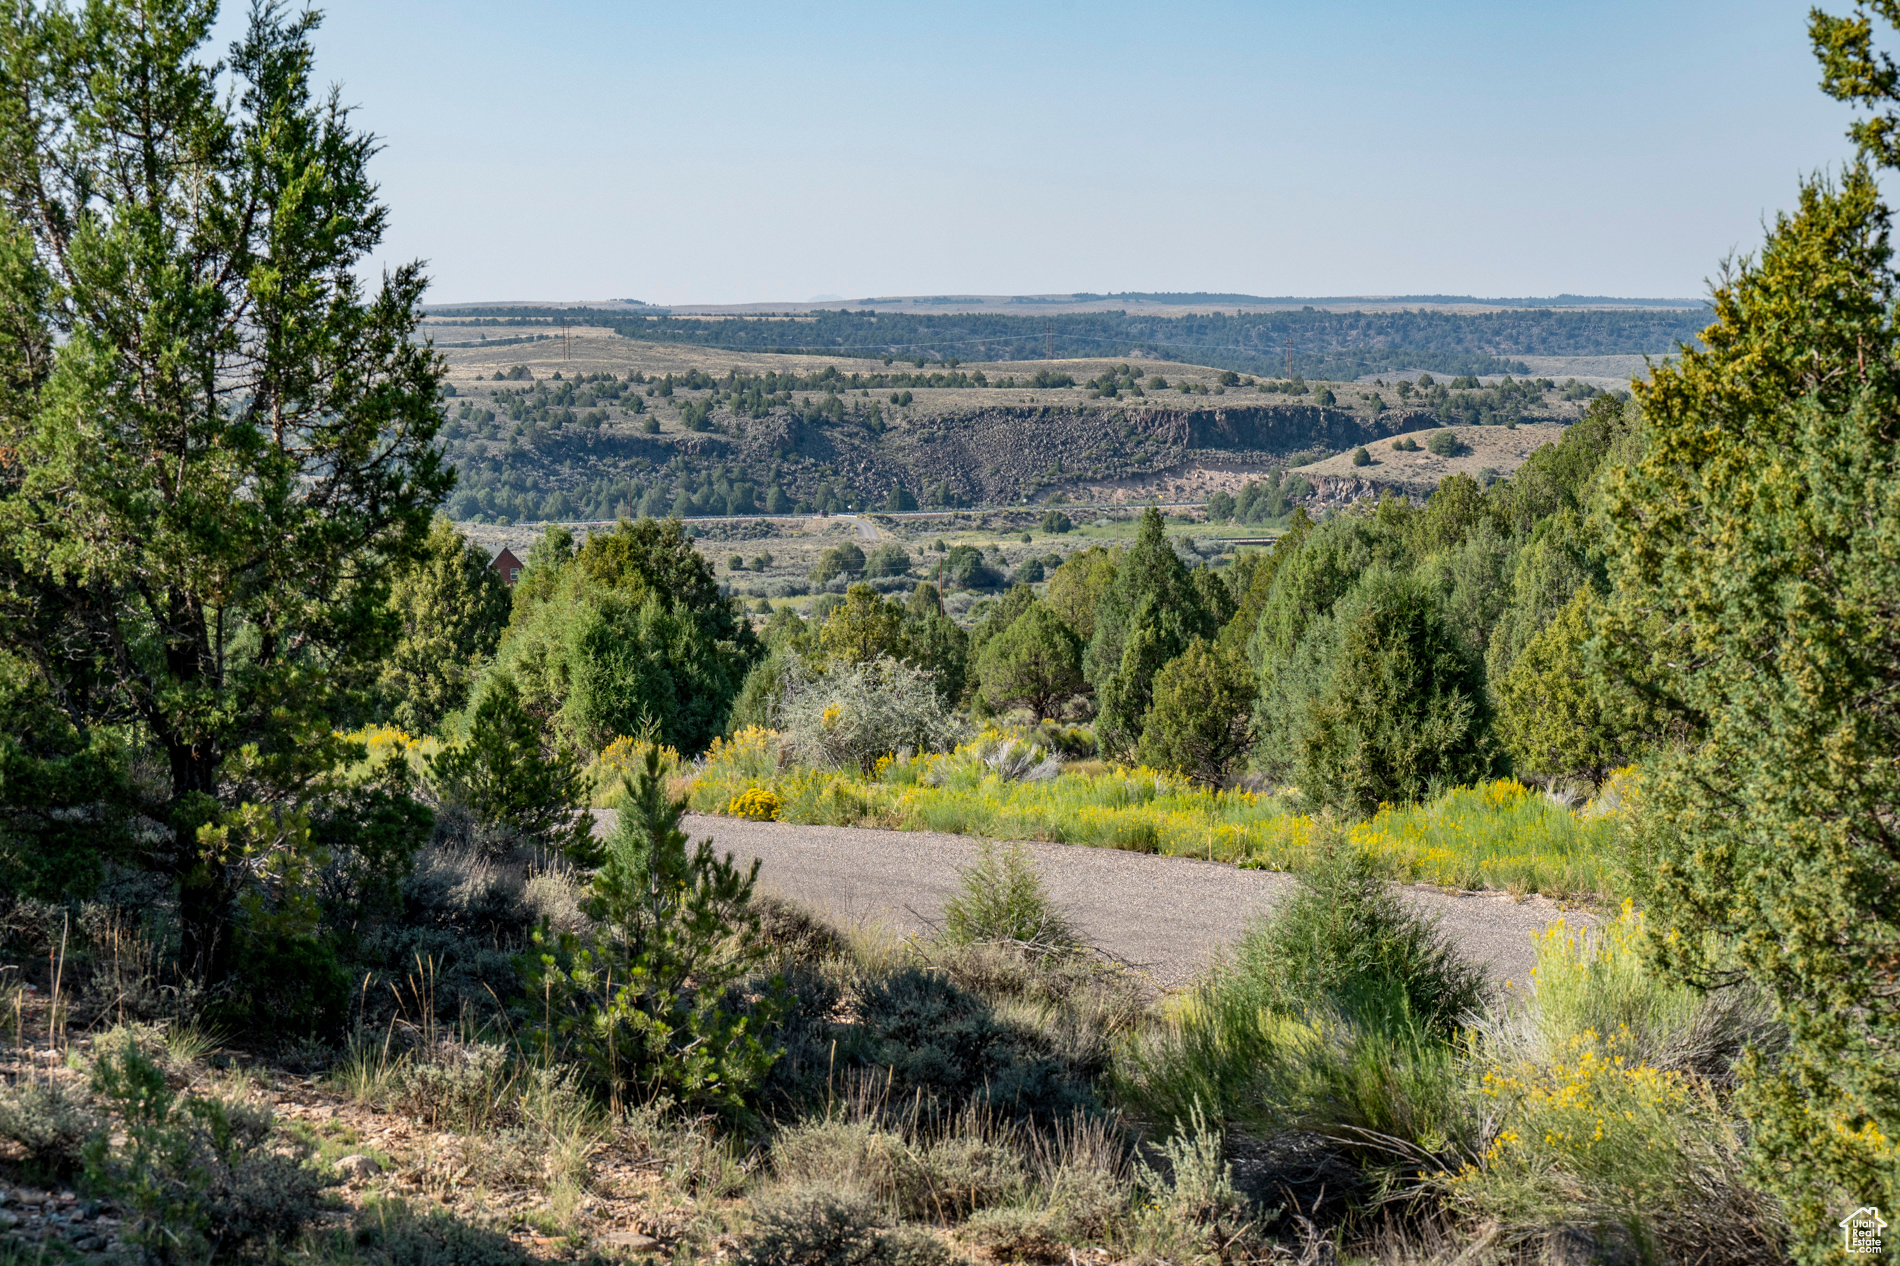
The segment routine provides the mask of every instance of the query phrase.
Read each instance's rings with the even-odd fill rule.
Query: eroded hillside
[[[462,477],[450,511],[462,520],[605,519],[624,513],[707,515],[879,507],[1000,505],[1061,495],[1092,503],[1138,499],[1189,484],[1201,490],[1438,425],[1568,421],[1590,388],[1564,390],[1555,380],[1438,383],[1395,379],[1352,384],[1256,379],[1225,371],[1154,362],[910,363],[761,355],[639,344],[603,336],[502,347],[452,350],[446,442]]]

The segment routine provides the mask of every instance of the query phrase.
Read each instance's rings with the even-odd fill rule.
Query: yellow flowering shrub
[[[752,724],[740,729],[730,739],[714,737],[701,763],[706,776],[717,778],[737,777],[760,779],[771,777],[777,770],[780,746],[779,731]]]
[[[1627,822],[1633,818],[1638,804],[1639,784],[1637,767],[1632,765],[1619,768],[1613,772],[1583,811],[1582,816],[1587,820],[1608,817]]]
[[[370,725],[350,732],[335,732],[336,736],[347,743],[362,745],[366,753],[366,761],[353,769],[358,773],[370,766],[383,764],[393,753],[404,756],[413,770],[419,774],[424,770],[423,761],[443,748],[441,741],[431,736],[416,737],[394,726]]]
[[[744,791],[730,801],[726,810],[729,815],[757,821],[772,821],[778,819],[781,803],[776,793],[771,788],[755,786]]]

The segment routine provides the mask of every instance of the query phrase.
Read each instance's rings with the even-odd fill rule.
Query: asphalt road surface
[[[1149,972],[1162,989],[1184,986],[1257,919],[1269,913],[1295,886],[1289,875],[1184,858],[1155,856],[1107,848],[1026,842],[1050,893],[1098,947]],[[899,933],[928,931],[976,857],[979,839],[946,834],[757,822],[720,816],[689,815],[682,824],[693,839],[711,837],[719,851],[761,860],[759,886],[823,911],[837,922],[882,924]],[[1563,914],[1553,902],[1538,896],[1519,901],[1505,894],[1452,894],[1407,887],[1403,894],[1420,911],[1435,919],[1469,957],[1484,965],[1492,980],[1525,982],[1535,962],[1533,938]]]

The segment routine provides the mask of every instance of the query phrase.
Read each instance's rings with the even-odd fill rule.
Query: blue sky
[[[618,4],[589,0],[338,0],[318,35],[319,68],[386,143],[375,169],[393,213],[384,259],[426,258],[436,301],[634,297],[656,302],[802,300],[821,295],[1197,290],[1258,293],[1701,294],[1724,254],[1756,244],[1764,218],[1793,202],[1799,175],[1844,159],[1847,110],[1818,93],[1802,3],[1567,3],[1088,4]]]

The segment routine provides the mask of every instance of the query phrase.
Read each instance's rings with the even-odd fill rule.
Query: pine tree
[[[604,863],[591,885],[584,907],[597,928],[587,937],[537,935],[539,953],[527,961],[524,1007],[535,1019],[547,1057],[579,1057],[614,1103],[649,1102],[667,1094],[681,1103],[741,1117],[780,1052],[759,1039],[780,1008],[775,992],[742,1011],[727,995],[767,953],[751,901],[760,863],[741,871],[730,854],[720,859],[707,839],[692,847],[679,825],[686,803],[668,799],[658,749],[650,746],[638,776],[627,780],[616,826],[606,842]]]

